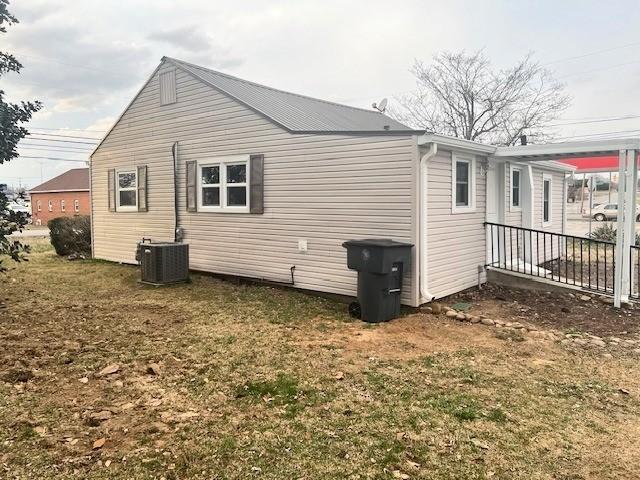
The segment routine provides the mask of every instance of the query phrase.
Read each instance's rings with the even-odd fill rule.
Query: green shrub
[[[605,224],[596,228],[588,235],[590,239],[596,240],[607,241],[616,243],[617,237],[617,229],[613,225],[613,223],[609,224]],[[635,244],[640,246],[640,234],[636,232],[635,239]]]
[[[90,256],[91,252],[91,225],[89,216],[75,216],[71,217],[60,217],[49,220],[48,225],[50,232],[51,243],[58,255],[79,255]]]

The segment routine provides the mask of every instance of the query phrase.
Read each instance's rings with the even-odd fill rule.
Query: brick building
[[[89,168],[77,168],[68,171],[30,190],[33,225],[46,225],[50,219],[63,216],[90,215],[89,172]]]

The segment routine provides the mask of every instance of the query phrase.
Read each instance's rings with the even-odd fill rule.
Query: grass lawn
[[[14,266],[0,282],[0,478],[329,479],[449,479],[606,479],[637,478],[640,461],[640,364],[630,353],[608,358],[591,351],[575,353],[545,338],[515,341],[492,328],[425,314],[413,314],[377,327],[350,319],[343,304],[270,287],[238,285],[195,274],[192,283],[163,289],[139,285],[136,268],[95,261],[65,261],[39,246],[29,262]],[[105,367],[114,365],[115,373],[99,374]]]

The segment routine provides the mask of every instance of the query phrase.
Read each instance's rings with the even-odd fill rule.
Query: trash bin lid
[[[352,240],[346,241],[342,244],[344,248],[356,246],[365,247],[375,247],[396,248],[400,248],[413,247],[413,244],[395,241],[391,239],[364,239],[360,240]]]

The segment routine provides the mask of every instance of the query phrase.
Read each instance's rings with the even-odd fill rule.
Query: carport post
[[[630,280],[631,274],[631,247],[635,242],[635,236],[637,172],[636,150],[619,150],[618,210],[616,248],[616,262],[614,284],[614,305],[619,308],[622,302],[628,302],[631,286]]]

